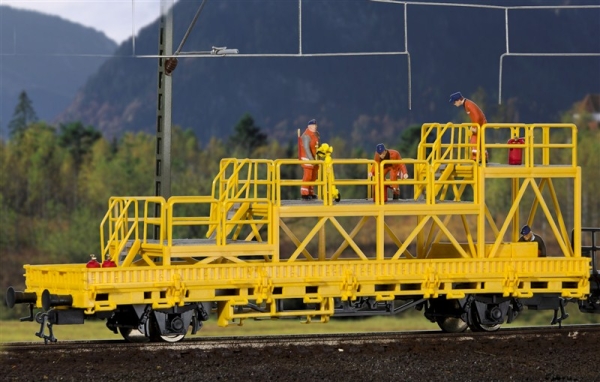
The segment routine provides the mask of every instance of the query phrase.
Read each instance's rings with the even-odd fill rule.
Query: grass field
[[[225,328],[217,326],[216,321],[212,316],[196,336],[214,337],[229,336],[249,336],[287,334],[308,334],[349,333],[424,330],[439,330],[437,324],[430,322],[423,317],[422,312],[411,311],[395,316],[383,316],[359,319],[332,319],[329,323],[321,324],[317,320],[307,325],[296,319],[262,320],[244,320],[242,327],[235,323]],[[96,320],[89,320],[83,325],[57,325],[53,327],[55,337],[60,341],[79,340],[122,339],[122,337],[106,328],[104,321]],[[28,341],[43,341],[34,335],[40,328],[39,324],[31,322],[7,321],[0,321],[0,343]],[[531,326],[548,325],[552,318],[552,312],[524,311],[514,323],[503,327]],[[569,305],[568,310],[570,317],[564,324],[600,323],[600,315],[584,314],[579,312],[576,307]]]

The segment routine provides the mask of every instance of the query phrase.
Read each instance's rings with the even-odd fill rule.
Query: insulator
[[[177,58],[171,57],[173,58],[170,58],[166,59],[164,67],[165,67],[165,74],[168,76],[170,76],[177,66],[178,62]]]

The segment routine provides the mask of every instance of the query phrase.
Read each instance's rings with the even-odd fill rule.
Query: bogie
[[[107,327],[116,333],[119,332],[127,342],[133,342],[151,341],[156,342],[177,342],[183,340],[190,329],[195,334],[202,326],[202,322],[208,319],[208,313],[205,309],[205,305],[200,303],[196,304],[190,304],[180,308],[174,308],[162,310],[154,310],[148,305],[134,305],[124,306],[115,311],[107,321]]]

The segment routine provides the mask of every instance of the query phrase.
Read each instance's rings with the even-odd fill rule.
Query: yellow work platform
[[[422,129],[422,139],[417,158],[382,162],[373,178],[367,178],[367,169],[376,162],[368,159],[340,159],[314,160],[321,168],[319,178],[313,184],[320,198],[310,201],[296,200],[302,180],[285,178],[291,168],[299,168],[300,161],[289,159],[275,160],[223,159],[210,196],[136,197],[112,197],[100,228],[103,261],[109,254],[118,266],[114,268],[89,269],[82,265],[25,265],[26,292],[37,294],[36,307],[43,307],[42,294],[47,289],[52,295],[73,297],[70,306],[92,314],[130,304],[149,304],[155,309],[183,306],[192,302],[217,302],[220,325],[226,325],[233,319],[292,316],[319,317],[325,322],[333,313],[334,301],[352,301],[362,297],[383,301],[424,298],[459,299],[471,294],[487,294],[525,299],[540,294],[554,294],[567,298],[584,298],[589,291],[590,259],[581,256],[580,234],[581,224],[581,173],[576,164],[577,128],[570,124],[484,124],[479,146],[491,153],[490,164],[469,158],[474,145],[468,143],[469,124],[425,124]],[[545,237],[550,257],[538,258],[536,243],[518,243],[520,225],[546,225],[555,236]],[[510,202],[492,211],[486,202],[487,182],[503,182]],[[393,182],[383,178],[383,165],[404,162],[412,175],[409,179]],[[278,309],[280,301],[299,298],[311,309],[295,311]],[[573,199],[567,207],[557,200],[555,188],[567,185],[573,189]],[[401,187],[404,199],[384,201],[385,186]],[[521,150],[522,164],[510,165],[505,161],[506,151]],[[573,241],[561,211],[566,207],[570,212]],[[502,142],[521,136],[524,142],[513,146]],[[331,190],[340,190],[342,199],[336,203]],[[251,303],[262,308],[253,310],[239,309]],[[530,213],[524,217],[520,206],[528,205]],[[495,141],[487,136],[502,137]]]

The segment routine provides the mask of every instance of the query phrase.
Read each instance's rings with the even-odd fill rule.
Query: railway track
[[[179,343],[130,343],[119,340],[77,341],[63,341],[46,345],[39,342],[19,342],[3,344],[0,350],[0,354],[6,355],[12,353],[24,352],[45,349],[49,351],[58,351],[95,352],[105,349],[114,350],[116,345],[122,350],[129,349],[160,350],[171,349],[178,350],[212,350],[238,348],[254,348],[254,349],[291,346],[358,346],[370,344],[398,344],[404,341],[412,341],[436,343],[442,343],[450,341],[509,341],[515,338],[533,340],[539,337],[570,337],[575,339],[579,336],[595,335],[600,336],[600,324],[587,324],[585,325],[566,325],[561,328],[544,326],[509,328],[504,328],[495,332],[475,332],[467,331],[463,333],[444,333],[437,330],[431,331],[387,332],[297,335],[243,336],[209,337],[195,337],[186,339]]]
[[[164,343],[126,343],[122,341],[66,341],[45,345],[41,343],[12,343],[3,345],[0,351],[0,374],[8,381],[52,380],[71,381],[141,380],[148,381],[176,380],[181,381],[216,380],[239,381],[339,381],[350,377],[354,380],[438,380],[449,381],[512,380],[545,380],[590,381],[600,377],[600,372],[597,368],[597,340],[600,336],[600,325],[566,325],[561,328],[553,327],[536,327],[503,329],[494,333],[471,333],[450,334],[437,331],[424,331],[348,334],[190,338],[176,344]]]

